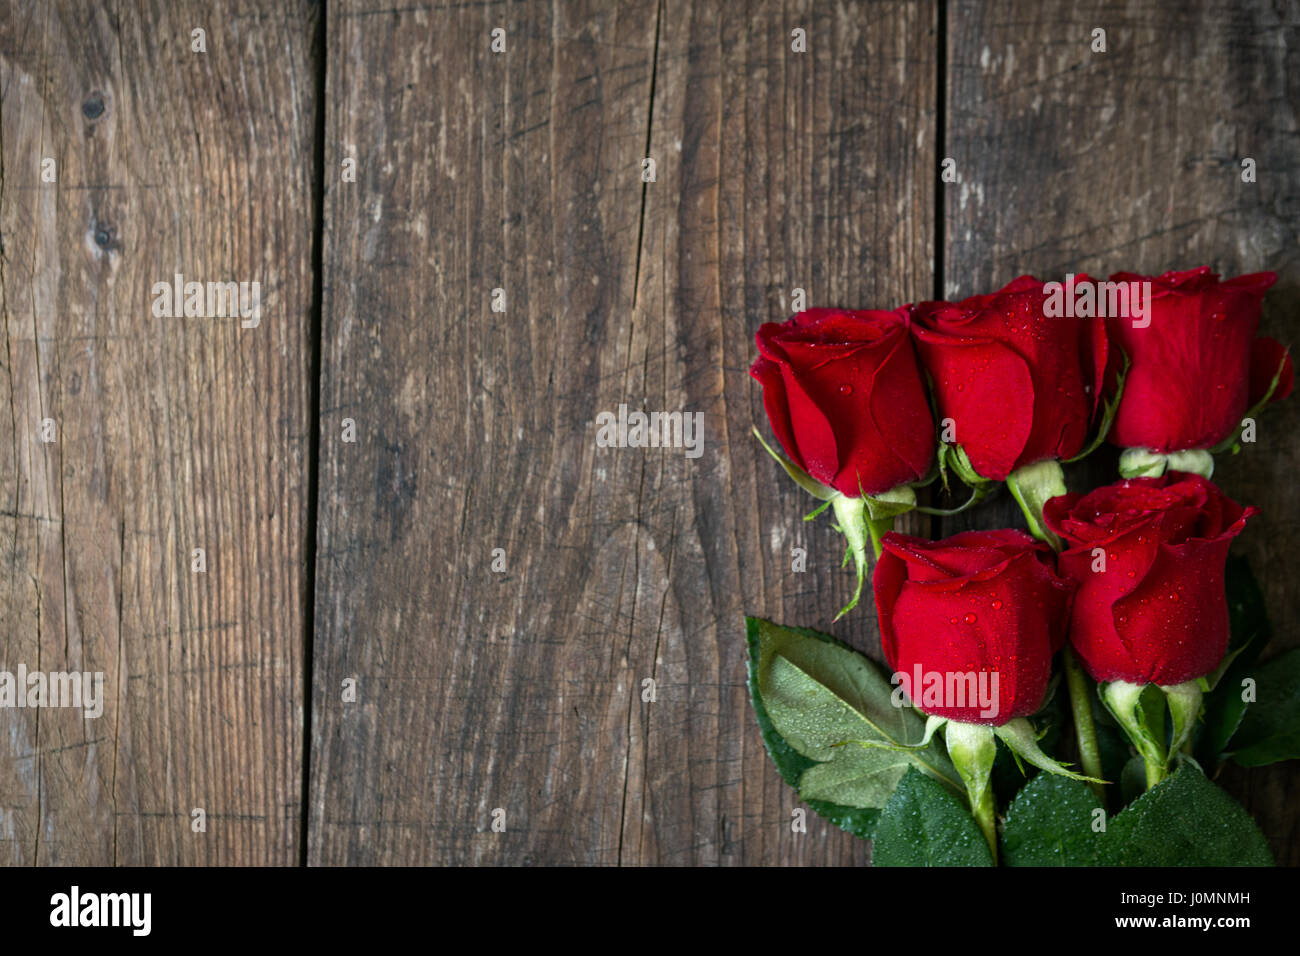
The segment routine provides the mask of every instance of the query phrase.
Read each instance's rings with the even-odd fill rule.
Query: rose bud
[[[952,437],[940,436],[960,447],[979,477],[1001,482],[1017,469],[1047,459],[1071,459],[1085,447],[1099,405],[1109,352],[1104,323],[1088,319],[1047,317],[1044,306],[1047,296],[1042,281],[1023,275],[997,292],[956,302],[924,302],[912,307],[912,332],[920,358],[931,379],[940,419],[952,419]],[[1092,281],[1083,276],[1075,284]]]
[[[1055,573],[1053,552],[1048,546],[1017,530],[969,531],[938,542],[892,533],[885,535],[873,579],[883,650],[899,688],[893,703],[901,707],[903,694],[930,717],[924,742],[942,725],[948,752],[965,785],[971,812],[983,831],[995,860],[998,851],[991,775],[998,737],[1022,759],[1049,772],[1081,779],[1043,752],[1026,717],[1041,708],[1050,680],[1052,655],[1062,647],[1074,585]]]
[[[1056,574],[1052,549],[1019,530],[968,531],[937,542],[894,533],[886,534],[873,578],[884,655],[915,705],[926,713],[966,723],[1001,725],[1039,710],[1048,686],[1053,653],[1063,646],[1074,584]],[[950,693],[950,682],[956,690],[980,689],[982,685],[993,690],[993,699],[974,700]]]
[[[1051,499],[1044,510],[1045,521],[1069,546],[1058,558],[1060,569],[1078,584],[1070,625],[1070,641],[1088,672],[1098,681],[1175,686],[1213,672],[1225,655],[1229,636],[1224,574],[1229,544],[1256,511],[1231,501],[1212,483],[1197,475],[1171,472],[1160,477],[1130,479],[1083,494],[1074,493]]]
[[[931,412],[908,334],[907,317],[903,311],[820,309],[801,312],[782,324],[764,323],[756,335],[760,355],[750,372],[761,383],[765,408],[774,433],[792,461],[816,481],[849,497],[874,496],[925,477],[933,462],[935,449]]]
[[[1257,413],[1264,403],[1285,398],[1292,389],[1294,372],[1285,348],[1272,338],[1256,338],[1264,293],[1276,280],[1275,272],[1255,273],[1222,281],[1206,267],[1154,277],[1118,272],[1110,280],[1128,283],[1149,283],[1149,303],[1106,320],[1112,342],[1124,351],[1131,362],[1109,441],[1132,451],[1121,460],[1121,474],[1158,476],[1167,466],[1176,470],[1194,470],[1209,478],[1213,466],[1207,450],[1233,439],[1245,416]],[[1182,452],[1172,460],[1165,456]]]
[[[895,517],[916,506],[913,484],[926,477],[935,459],[933,420],[908,330],[906,311],[816,309],[800,313],[782,324],[763,324],[756,335],[760,355],[750,372],[762,384],[764,403],[772,428],[789,458],[772,453],[801,486],[830,505],[856,565],[857,580],[854,594],[837,618],[855,607],[863,590],[868,562],[868,542],[878,552],[879,536],[890,528]]]

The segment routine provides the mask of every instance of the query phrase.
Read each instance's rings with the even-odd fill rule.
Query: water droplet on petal
[[[965,615],[964,620],[966,624],[971,625],[975,624],[977,620],[977,615],[973,612],[969,612]]]
[[[1002,608],[1003,604],[1002,600],[994,599],[991,605],[994,610],[998,610]]]
[[[846,383],[839,386],[839,392],[844,395],[848,395],[852,393],[853,390],[852,385]]]

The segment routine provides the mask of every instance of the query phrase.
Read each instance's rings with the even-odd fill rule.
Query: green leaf
[[[1243,678],[1252,676],[1260,653],[1271,639],[1272,631],[1265,609],[1264,597],[1245,558],[1233,555],[1228,558],[1226,569],[1226,590],[1230,624],[1229,652],[1237,655],[1204,700],[1204,714],[1195,752],[1203,765],[1213,766],[1222,760],[1222,756],[1239,725],[1247,707],[1241,696]]]
[[[1098,842],[1097,864],[1109,866],[1270,866],[1274,863],[1265,839],[1245,809],[1188,763],[1142,796],[1112,820]]]
[[[801,629],[785,628],[760,619],[756,624],[759,647],[757,677],[761,696],[772,725],[788,744],[805,757],[821,762],[835,758],[838,750],[851,742],[907,747],[917,744],[924,736],[924,722],[911,707],[896,707],[892,699],[894,689],[870,659],[828,637]],[[926,749],[900,751],[900,756],[925,772],[946,780],[960,793],[961,786],[954,767],[934,741]]]
[[[1229,755],[1236,764],[1247,767],[1260,766],[1284,760],[1300,758],[1300,649],[1292,649],[1255,668],[1256,702],[1247,706],[1238,728],[1232,737]]]
[[[1093,864],[1100,835],[1093,830],[1094,812],[1101,804],[1092,790],[1085,783],[1049,774],[1039,774],[1024,787],[1009,807],[1003,834],[1003,859],[1007,866],[1085,866]]]
[[[880,815],[873,844],[873,865],[880,866],[993,866],[993,859],[983,835],[963,803],[942,785],[913,768],[908,771]]]
[[[815,764],[806,770],[799,781],[799,795],[806,800],[818,800],[856,808],[874,808],[884,806],[911,764],[905,755],[900,752],[876,748],[866,748],[850,745],[838,751],[830,761]]]
[[[784,781],[796,790],[805,771],[816,766],[816,762],[802,755],[787,743],[772,725],[762,698],[757,678],[760,648],[760,629],[763,625],[775,627],[768,622],[754,618],[746,618],[748,651],[748,681],[751,703],[765,748]],[[880,810],[877,808],[862,808],[840,805],[832,802],[803,798],[810,808],[835,825],[863,839],[871,839]],[[834,639],[814,631],[803,631],[809,636],[836,644]]]

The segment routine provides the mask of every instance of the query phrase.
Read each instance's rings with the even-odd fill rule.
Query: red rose
[[[1045,522],[1070,545],[1058,558],[1060,569],[1079,584],[1071,619],[1070,641],[1095,680],[1173,686],[1213,672],[1224,656],[1228,640],[1228,614],[1225,593],[1224,568],[1229,545],[1256,509],[1242,507],[1224,496],[1214,484],[1197,475],[1170,472],[1158,478],[1133,478],[1084,494],[1069,494],[1051,499],[1044,509]]]
[[[1046,317],[1044,284],[1030,276],[1021,276],[994,294],[971,297],[958,303],[926,302],[912,307],[913,334],[921,360],[930,373],[940,418],[953,419],[955,439],[981,477],[1000,481],[1018,467],[1048,458],[1067,459],[1081,451],[1088,437],[1102,389],[1108,353],[1104,323],[1087,319]],[[1076,281],[1076,285],[1089,281],[1086,276]]]
[[[1150,314],[1137,319],[1128,314],[1106,320],[1111,340],[1127,354],[1131,364],[1109,440],[1120,447],[1149,449],[1160,453],[1212,447],[1235,431],[1246,412],[1263,398],[1286,353],[1275,339],[1256,338],[1263,296],[1277,278],[1272,272],[1243,275],[1223,282],[1206,267],[1183,272],[1168,272],[1158,278],[1118,272],[1111,281],[1151,282]],[[1293,371],[1289,357],[1272,400],[1285,398],[1292,389]]]
[[[799,313],[783,324],[765,323],[755,336],[761,357],[752,365],[751,374],[762,384],[765,407],[774,432],[790,458],[814,479],[850,497],[873,496],[924,477],[933,463],[935,450],[933,421],[908,334],[906,313],[899,311],[815,309]]]
[[[963,722],[1001,725],[1039,710],[1049,682],[1052,656],[1063,644],[1074,584],[1056,575],[1051,548],[1018,530],[966,531],[938,543],[891,532],[883,537],[883,552],[876,565],[873,581],[884,654],[894,672],[904,676],[910,699],[927,713]],[[961,706],[947,693],[942,704],[928,703],[914,681],[918,668],[924,682],[929,674],[941,674],[945,684],[961,675],[983,673],[997,676],[996,714],[990,715],[977,706]]]

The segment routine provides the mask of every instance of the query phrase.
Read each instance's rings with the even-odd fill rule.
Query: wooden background
[[[2,2],[0,11],[0,287],[5,329],[0,412],[0,668],[104,671],[107,705],[98,721],[62,710],[0,710],[0,862],[15,864],[858,864],[870,848],[814,817],[806,835],[789,832],[794,798],[765,757],[744,690],[743,613],[829,629],[878,654],[870,606],[830,628],[850,589],[836,536],[749,435],[765,416],[748,369],[757,325],[786,318],[796,286],[816,305],[867,307],[988,291],[1017,276],[1212,266],[1227,274],[1273,268],[1282,276],[1266,302],[1265,331],[1291,341],[1300,300],[1300,8],[1284,3],[1131,2],[519,2]],[[1279,647],[1294,643],[1300,600],[1283,550],[1300,526],[1300,404],[1293,400],[1262,418],[1260,441],[1216,475],[1229,493],[1265,510],[1239,544],[1264,582]],[[153,318],[149,287],[179,271],[189,279],[262,282],[262,321]],[[619,407],[704,412],[705,452],[596,448],[594,419]],[[1257,818],[1282,863],[1300,863],[1294,764],[1221,777]],[[917,534],[1020,522],[1004,500],[967,519],[907,519]],[[791,572],[793,547],[808,548],[808,571]],[[57,183],[41,182],[41,159],[56,160]],[[806,30],[807,53],[791,52],[792,29]],[[1256,160],[1257,182],[1241,182],[1242,158]],[[959,180],[941,183],[940,161],[951,157]],[[1106,30],[1107,53],[1090,51],[1093,29]],[[205,809],[207,832],[191,832],[192,809]],[[207,53],[191,52],[193,29],[205,29]]]

